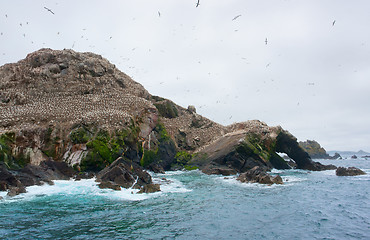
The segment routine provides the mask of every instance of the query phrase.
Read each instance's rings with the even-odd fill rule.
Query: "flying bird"
[[[46,7],[43,8],[45,9],[54,15],[55,13],[50,9]]]
[[[158,10],[158,15],[160,18],[161,14]]]
[[[200,0],[198,0],[196,6],[197,8],[200,4],[199,3]]]
[[[231,20],[233,21],[240,17],[242,15],[238,15],[236,16]]]
[[[268,42],[267,38],[266,37],[265,42],[266,46]]]
[[[335,19],[332,23],[332,26],[334,26],[336,22],[336,21]]]

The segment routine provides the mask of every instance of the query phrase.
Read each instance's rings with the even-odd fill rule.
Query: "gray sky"
[[[168,98],[182,106],[195,105],[198,113],[224,125],[252,119],[259,119],[270,125],[279,125],[288,130],[300,140],[315,139],[327,150],[370,150],[370,1],[364,0],[200,0],[200,7],[195,7],[197,0],[108,0],[104,1],[90,0],[79,1],[65,0],[2,0],[0,4],[0,65],[25,58],[27,54],[44,47],[56,49],[71,48],[77,51],[98,53],[102,55],[135,80],[140,83],[152,94]],[[51,9],[55,14],[47,11],[44,7]]]

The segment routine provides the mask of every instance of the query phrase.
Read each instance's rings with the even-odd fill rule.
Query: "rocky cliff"
[[[298,144],[296,139],[288,132],[280,127],[270,127],[260,121],[251,121],[225,126],[216,123],[196,113],[196,109],[191,106],[184,108],[167,99],[151,95],[142,86],[123,73],[101,56],[91,53],[80,53],[70,50],[60,50],[42,49],[28,55],[24,60],[0,67],[0,160],[3,170],[12,181],[1,178],[3,189],[22,185],[21,178],[17,178],[17,174],[30,166],[37,166],[40,172],[61,172],[51,164],[44,162],[63,162],[74,171],[68,171],[68,176],[85,176],[89,172],[97,175],[101,185],[117,189],[135,184],[135,188],[146,189],[152,184],[150,176],[143,169],[149,169],[156,172],[172,169],[197,167],[207,173],[227,174],[242,173],[258,165],[265,169],[290,167],[276,152],[286,152],[296,163],[298,168],[314,170],[320,170],[328,168],[311,160],[309,156]],[[61,178],[58,174],[49,174],[43,181]],[[30,176],[38,175],[34,170]]]

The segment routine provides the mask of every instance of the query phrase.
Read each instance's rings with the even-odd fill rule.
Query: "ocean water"
[[[197,171],[184,172],[180,171],[152,175],[155,181],[162,184],[162,192],[151,194],[137,194],[137,190],[131,189],[116,191],[99,189],[93,179],[78,181],[55,181],[55,185],[34,186],[27,188],[28,192],[13,198],[6,197],[4,192],[0,192],[4,199],[0,201],[0,239],[370,239],[370,161],[361,159],[355,160],[321,160],[326,164],[332,163],[338,166],[356,166],[366,171],[368,175],[349,177],[337,177],[334,171],[313,172],[301,170],[272,170],[273,174],[280,174],[284,181],[284,185],[267,186],[256,184],[239,183],[234,177],[209,176]]]

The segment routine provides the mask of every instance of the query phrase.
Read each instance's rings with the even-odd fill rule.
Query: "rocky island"
[[[332,160],[338,159],[342,159],[341,155],[340,154],[336,152],[333,156],[330,156],[326,151],[317,141],[313,140],[308,140],[303,142],[301,141],[300,140],[299,145],[309,154],[312,159],[334,159]]]
[[[70,50],[42,49],[30,54],[22,61],[0,66],[0,191],[7,191],[11,196],[24,192],[27,186],[46,183],[52,184],[52,180],[73,178],[78,179],[95,177],[101,188],[111,188],[117,190],[124,188],[136,188],[145,193],[160,191],[160,186],[153,184],[151,177],[146,170],[157,172],[178,169],[199,169],[207,174],[240,175],[238,179],[243,182],[282,183],[281,178],[269,176],[267,172],[273,168],[287,169],[292,167],[277,153],[285,153],[294,161],[297,168],[315,171],[337,168],[332,165],[327,166],[311,160],[310,156],[298,143],[294,136],[279,126],[271,127],[258,120],[249,121],[223,126],[196,113],[194,105],[184,108],[167,99],[152,95],[141,85],[119,70],[105,59],[93,53],[81,53]]]

